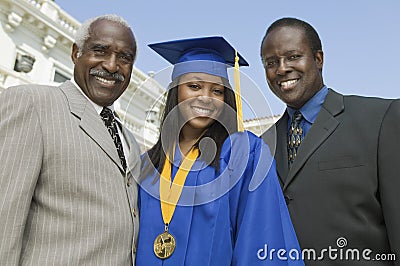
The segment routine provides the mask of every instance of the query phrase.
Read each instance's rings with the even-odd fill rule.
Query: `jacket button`
[[[294,199],[292,198],[288,195],[285,194],[284,197],[285,200],[287,205],[289,205],[289,202]]]
[[[137,250],[136,247],[135,243],[132,248],[132,252],[135,254]]]

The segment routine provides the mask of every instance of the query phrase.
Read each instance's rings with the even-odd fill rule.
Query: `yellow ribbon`
[[[198,148],[192,148],[184,159],[179,168],[171,185],[172,164],[167,153],[166,158],[160,178],[160,198],[161,208],[163,220],[166,225],[169,225],[175,210],[178,201],[181,195],[184,184],[188,174],[192,167],[195,161],[199,154]]]
[[[243,120],[242,105],[241,95],[240,88],[240,81],[239,62],[239,57],[237,52],[235,49],[235,55],[234,74],[235,94],[236,105],[237,113],[237,118],[238,132],[243,132],[244,130]]]

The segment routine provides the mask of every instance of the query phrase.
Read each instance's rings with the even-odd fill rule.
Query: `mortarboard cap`
[[[221,36],[206,37],[185,39],[149,44],[148,46],[164,58],[174,66],[172,74],[172,81],[184,74],[191,73],[204,73],[222,77],[228,80],[227,67],[235,67],[234,81],[235,85],[235,94],[237,114],[238,132],[244,132],[242,108],[242,103],[240,93],[240,87],[239,66],[249,66],[246,60]]]
[[[222,77],[228,79],[227,67],[233,67],[235,63],[235,50],[222,36],[215,36],[211,37],[206,37],[185,39],[149,44],[148,46],[164,58],[169,62],[175,66],[172,75],[172,80],[184,74],[196,72],[200,72]],[[239,54],[237,54],[239,58],[238,62],[240,66],[247,66],[249,65],[243,57]]]

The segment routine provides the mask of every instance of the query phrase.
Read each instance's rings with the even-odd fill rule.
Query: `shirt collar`
[[[319,91],[309,100],[301,107],[299,111],[301,112],[305,120],[312,124],[313,124],[323,104],[328,93],[328,87],[324,85],[320,91]],[[287,107],[287,111],[289,115],[290,118],[292,118],[293,114],[297,110],[288,106]]]
[[[79,90],[82,94],[93,106],[98,114],[100,115],[101,112],[104,107],[99,105],[95,103],[87,96],[76,82],[72,76],[71,81]],[[111,105],[106,107],[108,108],[114,113],[114,104]]]

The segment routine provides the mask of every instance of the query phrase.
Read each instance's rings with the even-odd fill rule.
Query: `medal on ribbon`
[[[154,242],[154,252],[157,257],[161,259],[169,258],[173,253],[177,244],[173,235],[169,233],[168,228],[176,207],[178,201],[181,195],[184,184],[186,180],[187,176],[199,154],[199,150],[193,147],[189,152],[187,156],[185,156],[178,170],[171,185],[172,164],[167,154],[160,178],[160,202],[162,215],[165,226],[164,232],[163,232],[157,236]]]

